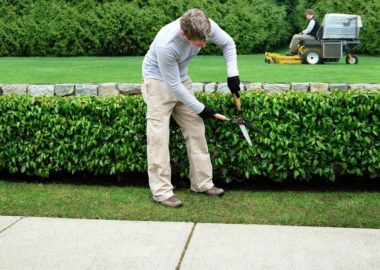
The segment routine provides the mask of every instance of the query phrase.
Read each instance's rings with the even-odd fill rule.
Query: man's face
[[[205,47],[207,43],[206,41],[196,40],[190,40],[188,39],[189,42],[193,45],[198,48],[203,48]]]
[[[308,21],[312,19],[313,15],[307,13],[305,14],[307,21],[308,19]]]
[[[187,36],[182,32],[181,32],[183,37],[194,46],[198,48],[200,48],[200,49],[205,47],[207,43],[207,41],[199,40],[194,40],[187,38]]]

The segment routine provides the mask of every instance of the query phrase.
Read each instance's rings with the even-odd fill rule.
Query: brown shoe
[[[204,192],[207,194],[211,196],[222,196],[224,194],[224,190],[220,188],[218,188],[214,186],[215,187],[213,187],[210,189]]]
[[[181,201],[177,198],[174,196],[173,196],[168,199],[160,202],[161,204],[169,207],[176,208],[181,207],[183,205]]]

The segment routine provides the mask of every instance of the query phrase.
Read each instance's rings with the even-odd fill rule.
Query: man
[[[192,82],[187,74],[189,61],[210,41],[221,47],[227,67],[228,84],[230,91],[239,97],[240,81],[237,66],[236,46],[233,39],[199,9],[191,9],[180,18],[166,25],[159,31],[151,45],[144,59],[142,70],[144,82],[142,86],[142,92],[147,108],[147,148],[149,184],[155,201],[170,207],[179,207],[183,203],[174,195],[171,180],[171,173],[169,151],[169,124],[171,115],[178,124],[185,138],[190,166],[191,191],[204,193],[212,196],[224,194],[224,190],[214,186],[212,179],[212,166],[205,136],[205,130],[203,118],[215,118],[216,111],[204,105],[195,98],[191,90]]]
[[[301,40],[312,40],[316,39],[316,35],[320,25],[317,19],[314,17],[313,12],[310,8],[305,11],[305,15],[306,19],[309,21],[308,27],[300,33],[295,35],[293,35],[289,48],[290,48],[290,55],[296,55],[298,51],[298,45]]]

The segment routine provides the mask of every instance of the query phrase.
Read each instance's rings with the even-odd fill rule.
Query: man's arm
[[[240,81],[238,69],[237,64],[237,58],[236,47],[235,43],[231,37],[213,21],[210,19],[212,33],[211,37],[211,41],[218,45],[222,49],[224,58],[227,68],[227,80],[228,86],[232,94],[237,95],[235,96],[240,97],[239,93],[240,89]]]
[[[197,114],[199,114],[205,109],[205,105],[200,102],[185,88],[181,82],[180,77],[179,71],[178,64],[176,60],[174,52],[172,52],[170,48],[157,47],[157,58],[160,71],[164,81],[172,92],[183,104],[187,106],[191,109]]]
[[[300,33],[306,35],[310,33],[311,33],[311,32],[313,29],[315,25],[315,20],[314,19],[310,20],[310,21],[307,28]]]
[[[212,20],[210,19],[212,34],[211,32],[211,37],[210,41],[214,43],[219,46],[222,50],[223,51],[223,55],[227,68],[227,77],[231,77],[238,76],[239,74],[237,64],[237,58],[236,47],[235,43],[231,37]]]

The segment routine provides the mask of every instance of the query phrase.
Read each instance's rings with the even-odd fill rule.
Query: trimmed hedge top
[[[291,92],[279,94],[269,94],[261,92],[252,92],[242,93],[242,106],[245,118],[264,131],[264,135],[256,134],[249,130],[254,146],[250,148],[241,133],[239,127],[231,124],[210,119],[205,122],[209,149],[214,167],[214,175],[231,182],[233,175],[241,179],[262,176],[268,177],[276,181],[282,181],[289,178],[301,180],[307,180],[316,176],[334,180],[337,176],[356,175],[376,177],[380,176],[380,91],[333,91],[324,93]],[[94,174],[114,174],[120,172],[145,172],[147,167],[146,156],[146,143],[145,104],[140,96],[89,97],[78,96],[66,97],[38,97],[9,95],[0,97],[0,169],[15,173],[47,177],[52,173],[66,172],[70,173],[87,172]],[[171,136],[171,160],[173,168],[185,175],[189,174],[185,143],[179,128],[173,122]],[[233,103],[229,94],[197,94],[200,100],[222,114],[233,116],[234,110],[229,108]]]

